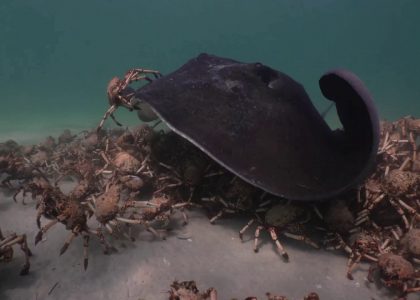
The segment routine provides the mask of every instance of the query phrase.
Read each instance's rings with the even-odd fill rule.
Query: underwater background
[[[0,0],[0,142],[12,138],[19,142],[29,142],[51,134],[56,135],[66,128],[76,131],[96,127],[107,107],[106,85],[113,76],[123,76],[128,69],[138,67],[155,69],[167,74],[201,52],[205,52],[246,62],[261,62],[288,74],[303,84],[320,112],[329,106],[318,89],[318,79],[327,70],[338,67],[350,69],[364,81],[375,99],[382,119],[393,120],[405,115],[420,116],[420,1],[416,0],[253,0],[213,0],[209,1],[189,0],[78,0],[68,1],[46,0]],[[126,125],[139,124],[136,114],[119,109],[116,114],[118,120]],[[331,124],[338,125],[334,113],[329,113],[328,120]]]

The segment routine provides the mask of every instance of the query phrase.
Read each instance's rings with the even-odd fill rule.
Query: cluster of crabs
[[[188,222],[186,209],[192,207],[203,207],[208,211],[211,223],[215,223],[218,219],[231,214],[246,214],[252,216],[251,221],[240,231],[240,237],[255,222],[257,226],[255,236],[255,251],[258,251],[258,238],[261,230],[267,230],[286,259],[288,256],[277,236],[280,232],[287,236],[304,241],[318,248],[315,242],[294,230],[301,224],[306,223],[310,217],[305,208],[271,196],[255,188],[222,168],[194,146],[172,132],[158,131],[147,125],[141,125],[130,130],[105,130],[86,132],[74,136],[67,130],[56,139],[49,137],[40,144],[31,146],[21,146],[11,140],[0,145],[0,170],[2,177],[1,184],[3,188],[13,191],[13,199],[24,204],[29,195],[36,203],[36,221],[39,231],[35,239],[35,244],[41,241],[46,233],[57,224],[62,223],[69,232],[60,253],[64,253],[74,238],[81,236],[87,249],[90,237],[98,238],[107,254],[114,250],[108,241],[111,236],[135,240],[131,233],[134,226],[143,228],[158,238],[163,238],[165,227],[174,213],[178,212],[183,215],[184,224]],[[67,194],[62,191],[59,183],[70,178],[76,183],[73,189]],[[94,219],[97,226],[88,225],[89,219]],[[86,269],[88,263],[86,250],[84,264]],[[10,247],[11,243],[7,241],[6,246]]]
[[[87,250],[90,238],[97,238],[103,246],[105,254],[115,251],[108,239],[121,238],[133,241],[132,227],[142,228],[162,240],[165,236],[165,231],[174,213],[180,213],[186,225],[188,221],[187,208],[200,207],[206,210],[212,224],[224,217],[232,215],[249,216],[249,220],[239,232],[241,240],[250,228],[254,227],[254,252],[258,251],[261,232],[267,232],[286,261],[290,257],[281,241],[281,236],[299,240],[314,248],[343,249],[349,254],[347,276],[352,280],[352,274],[359,261],[364,260],[373,263],[367,278],[372,281],[377,268],[384,285],[398,289],[403,295],[420,291],[417,268],[420,261],[419,196],[420,177],[419,168],[420,155],[416,141],[420,126],[420,120],[405,118],[393,123],[383,123],[381,146],[376,170],[360,188],[332,201],[321,203],[296,203],[272,196],[252,186],[221,167],[187,141],[172,132],[163,131],[144,124],[131,129],[118,129],[84,132],[74,135],[66,129],[57,139],[49,137],[38,145],[22,146],[12,141],[0,144],[0,169],[3,189],[13,190],[15,201],[24,203],[29,196],[36,202],[36,218],[39,231],[34,242],[39,243],[45,234],[57,224],[63,224],[69,233],[60,250],[61,255],[65,252],[74,238],[81,237],[84,241],[84,268],[88,266]],[[0,259],[7,262],[13,257],[13,244],[19,244],[26,258],[21,274],[28,273],[30,252],[25,235],[13,234],[5,237],[0,234]],[[75,182],[74,187],[69,193],[63,193],[60,182],[70,179]],[[326,234],[321,240],[311,232],[321,230]]]
[[[179,211],[187,222],[186,208],[193,204],[194,193],[199,181],[215,176],[212,163],[200,153],[190,156],[191,149],[171,133],[159,132],[144,124],[132,130],[94,131],[73,135],[67,130],[56,139],[49,137],[39,145],[29,146],[21,146],[11,140],[0,145],[0,172],[2,176],[1,184],[3,188],[13,191],[15,201],[24,203],[29,194],[36,203],[36,218],[39,231],[35,239],[35,244],[41,241],[44,235],[57,224],[63,224],[69,233],[60,251],[62,255],[75,237],[83,237],[86,250],[91,237],[97,238],[103,246],[106,254],[114,250],[108,241],[109,237],[124,237],[133,241],[131,230],[134,225],[143,228],[159,238],[164,237],[163,231],[173,213]],[[15,244],[21,244],[26,256],[30,255],[25,236],[13,236],[4,238],[1,234],[1,259],[5,261],[10,260],[11,247]],[[64,193],[60,183],[70,178],[75,181],[75,187],[68,193]],[[172,147],[176,157],[167,156],[167,149]],[[89,219],[94,219],[97,226],[88,225]],[[87,251],[85,251],[84,266],[88,264]],[[29,266],[28,260],[22,273],[27,273]]]
[[[213,288],[210,288],[203,292],[200,292],[196,285],[195,281],[185,281],[181,282],[175,281],[171,284],[171,288],[169,292],[169,300],[215,300],[219,299],[218,297],[217,290]],[[266,294],[267,300],[288,300],[288,298],[284,296],[272,294],[268,292]],[[316,293],[312,292],[303,298],[303,300],[319,300],[319,297]],[[258,298],[253,296],[245,298],[245,300],[258,300]],[[231,300],[237,300],[235,298]]]
[[[258,252],[258,241],[261,230],[266,230],[285,259],[289,257],[277,236],[282,235],[299,240],[317,248],[319,243],[327,250],[343,250],[348,254],[347,277],[352,280],[354,271],[360,261],[369,262],[370,266],[367,276],[368,282],[374,282],[375,276],[387,287],[396,290],[399,294],[399,299],[406,299],[407,294],[420,292],[420,204],[420,120],[409,116],[394,122],[382,122],[380,147],[375,168],[370,177],[356,189],[326,203],[316,203],[296,204],[273,197],[250,187],[247,192],[243,187],[241,196],[236,195],[236,201],[227,201],[223,198],[218,200],[223,204],[221,210],[209,221],[213,222],[225,213],[236,213],[240,212],[250,214],[252,218],[239,233],[240,239],[252,224],[256,223],[254,250]],[[325,233],[319,242],[306,235],[313,227]],[[214,289],[210,289],[196,299],[218,299]],[[183,286],[175,282],[170,295],[177,295]],[[268,299],[287,299],[284,297],[267,294]],[[313,294],[304,299],[317,299]],[[211,201],[216,202],[219,196],[214,196]],[[179,295],[169,299],[183,299]],[[231,190],[236,185],[230,185]]]
[[[385,286],[395,289],[400,292],[400,299],[404,299],[408,293],[420,292],[420,274],[418,270],[420,255],[420,151],[419,143],[420,131],[420,120],[409,116],[394,122],[381,122],[381,138],[376,168],[369,178],[361,185],[357,191],[330,204],[324,217],[327,228],[326,238],[324,243],[328,249],[343,249],[348,253],[347,278],[353,279],[352,273],[360,261],[365,261],[371,264],[367,278],[370,282],[374,281],[375,273],[379,274],[380,280]]]
[[[347,277],[352,280],[352,274],[358,263],[363,260],[372,263],[368,276],[371,282],[377,273],[384,284],[399,291],[402,299],[408,294],[420,291],[420,277],[417,268],[420,262],[420,154],[418,139],[420,135],[420,120],[407,117],[392,123],[383,122],[380,149],[376,168],[371,176],[358,188],[336,199],[322,203],[293,202],[273,196],[247,183],[223,168],[190,143],[175,133],[144,124],[134,128],[105,130],[101,127],[109,116],[120,126],[113,115],[118,106],[138,109],[127,86],[135,80],[149,80],[146,74],[160,75],[156,71],[136,69],[127,73],[124,79],[113,78],[108,87],[108,96],[111,106],[96,130],[73,134],[66,129],[58,138],[49,137],[39,144],[22,146],[11,140],[0,144],[0,183],[2,188],[12,191],[15,201],[24,203],[29,195],[36,204],[36,224],[39,230],[34,242],[38,244],[55,225],[62,224],[68,231],[68,236],[64,239],[60,254],[65,253],[74,238],[83,238],[84,268],[88,266],[88,249],[90,238],[98,239],[106,254],[116,251],[109,239],[121,238],[135,242],[134,228],[147,231],[159,239],[164,239],[167,228],[175,213],[182,216],[184,224],[188,223],[187,209],[200,206],[207,212],[211,223],[230,215],[248,216],[249,220],[239,232],[241,240],[253,226],[254,252],[258,251],[261,232],[267,232],[283,258],[288,261],[289,256],[281,241],[283,236],[301,241],[312,248],[342,249],[349,254]],[[0,261],[8,262],[13,258],[13,245],[20,245],[26,259],[21,274],[27,274],[30,267],[29,259],[31,255],[25,235],[11,234],[4,237],[0,230]],[[74,187],[68,194],[62,190],[62,181],[74,180]],[[215,299],[214,292],[208,291],[208,299]],[[271,295],[268,299],[286,299]],[[319,239],[319,230],[325,234]],[[183,299],[174,295],[171,299]]]

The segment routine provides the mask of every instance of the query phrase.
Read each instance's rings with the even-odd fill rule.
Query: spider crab
[[[375,270],[379,270],[381,281],[388,287],[396,288],[401,292],[400,299],[406,299],[406,296],[410,293],[420,292],[420,288],[417,284],[419,275],[420,275],[418,271],[416,271],[412,264],[401,256],[396,254],[388,253],[383,253],[379,255],[378,260],[376,265],[372,265],[369,270],[368,280],[372,282],[373,280],[373,274]]]
[[[24,275],[28,274],[30,267],[30,263],[29,258],[32,254],[27,244],[26,235],[18,235],[14,233],[4,236],[0,228],[0,261],[6,262],[6,263],[11,261],[13,257],[14,252],[13,247],[14,245],[19,244],[21,249],[25,256],[25,263],[21,271],[20,270],[20,275]]]
[[[63,245],[60,250],[60,255],[64,254],[75,237],[81,235],[84,241],[83,245],[84,249],[84,259],[83,264],[85,270],[88,266],[88,251],[90,236],[92,234],[97,237],[105,249],[106,254],[112,247],[108,244],[100,230],[93,230],[88,227],[87,221],[92,212],[86,203],[86,193],[80,191],[80,187],[78,184],[68,196],[62,192],[59,187],[48,184],[44,189],[40,198],[37,204],[37,224],[40,229],[35,238],[35,245],[39,243],[43,238],[44,234],[58,223],[62,223],[65,227],[70,232]],[[41,215],[51,220],[48,223],[41,227]],[[78,196],[83,198],[76,198]]]
[[[204,292],[200,292],[197,287],[195,281],[186,281],[180,282],[176,281],[171,284],[171,289],[169,292],[169,300],[218,300],[217,292],[214,288],[210,288]]]
[[[157,78],[161,77],[161,73],[158,71],[139,68],[128,70],[123,79],[116,77],[112,78],[108,84],[107,89],[107,94],[110,106],[104,115],[97,129],[98,132],[103,126],[105,121],[108,117],[111,117],[117,125],[122,126],[115,118],[113,114],[119,106],[123,106],[131,110],[136,109],[140,109],[140,104],[135,100],[134,96],[135,92],[131,89],[127,89],[131,83],[137,81],[141,80],[145,80],[149,82],[154,81],[146,75],[150,74]]]
[[[276,245],[278,250],[285,260],[289,260],[289,256],[285,249],[279,240],[278,236],[281,234],[290,238],[301,241],[317,249],[320,247],[317,244],[304,234],[302,225],[310,221],[311,217],[310,210],[304,209],[302,206],[294,204],[289,201],[285,203],[278,203],[274,204],[269,200],[261,203],[256,211],[255,217],[248,222],[239,232],[239,236],[242,241],[243,235],[251,225],[255,222],[258,224],[254,236],[254,251],[258,253],[258,245],[260,233],[262,230],[266,230],[270,234],[271,238]]]

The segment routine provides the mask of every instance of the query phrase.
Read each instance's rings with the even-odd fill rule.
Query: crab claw
[[[29,273],[30,265],[28,262],[27,265],[26,263],[21,271],[20,270],[20,275],[23,276],[28,274]]]
[[[65,243],[60,250],[60,255],[64,254],[68,248],[69,247],[69,243]]]
[[[43,232],[41,231],[39,231],[35,238],[35,245],[36,245],[41,241],[43,236]]]

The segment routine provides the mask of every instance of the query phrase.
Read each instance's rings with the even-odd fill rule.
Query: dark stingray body
[[[378,147],[379,123],[376,109],[368,92],[361,81],[349,71],[338,70],[327,73],[320,80],[320,86],[325,96],[336,103],[337,111],[343,124],[344,130],[332,131],[315,108],[302,86],[287,75],[259,63],[243,63],[206,54],[202,54],[188,62],[176,71],[152,82],[136,91],[136,97],[148,103],[161,119],[174,131],[188,140],[229,170],[248,182],[273,194],[294,200],[314,200],[330,198],[360,183],[368,174],[374,162]]]

